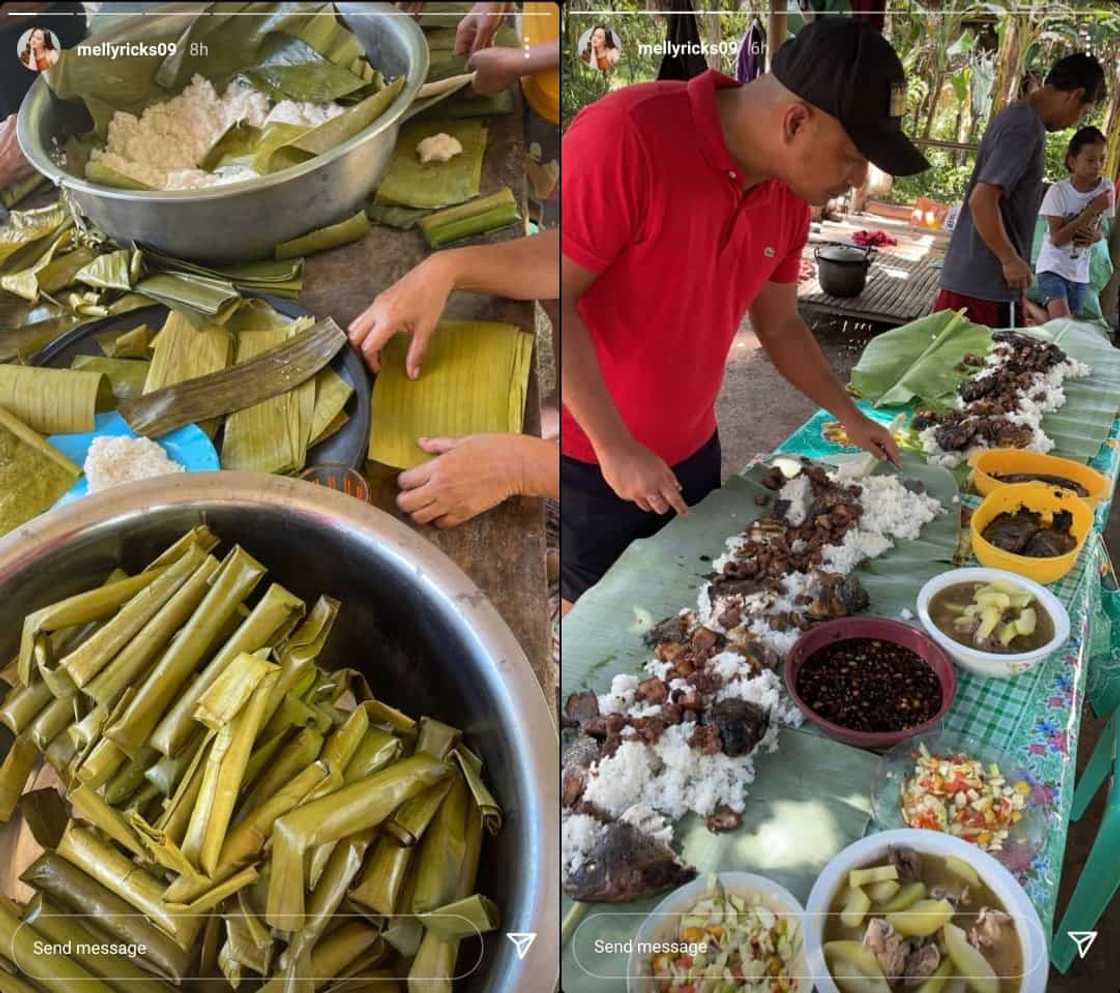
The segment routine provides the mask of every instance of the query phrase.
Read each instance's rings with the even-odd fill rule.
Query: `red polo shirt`
[[[564,135],[562,154],[562,251],[570,260],[598,275],[577,305],[590,332],[608,390],[633,436],[672,465],[695,453],[716,431],[715,405],[733,338],[748,307],[766,282],[797,282],[801,250],[808,236],[809,206],[776,179],[753,186],[744,196],[738,170],[724,143],[715,104],[715,90],[739,84],[711,69],[688,82],[667,81],[635,85],[618,90],[581,111]],[[562,422],[562,452],[585,462],[598,461],[586,435],[565,407]]]

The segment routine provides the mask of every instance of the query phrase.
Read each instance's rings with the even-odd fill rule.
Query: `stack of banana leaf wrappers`
[[[961,313],[946,309],[875,337],[866,347],[851,375],[851,390],[864,401],[887,413],[906,412],[908,419],[917,408],[939,411],[952,409],[960,385],[977,374],[977,368],[966,361],[970,356],[986,357],[994,345],[992,329],[969,322]],[[1062,385],[1065,400],[1059,408],[1043,416],[1040,429],[1055,442],[1051,454],[1087,463],[1099,455],[1120,410],[1120,352],[1112,346],[1108,326],[1101,322],[1054,319],[1041,326],[1016,329],[1015,334],[1031,336],[1058,346],[1066,355],[1087,365],[1091,372],[1084,377],[1066,380]],[[908,425],[897,438],[904,447],[921,452],[916,432]],[[971,469],[965,461],[954,472],[962,482]]]
[[[32,856],[11,867],[24,885],[0,898],[0,990],[4,993],[156,993],[209,977],[223,989],[252,979],[270,993],[325,990],[442,993],[452,990],[460,945],[498,926],[498,909],[477,887],[484,839],[501,828],[502,812],[484,782],[481,759],[465,743],[459,730],[427,717],[416,719],[377,699],[363,676],[353,669],[326,670],[320,663],[341,605],[326,596],[308,604],[277,583],[265,583],[266,568],[239,545],[221,552],[219,536],[202,525],[187,533],[135,575],[116,569],[99,585],[26,616],[18,654],[0,674],[7,684],[0,719],[16,736],[0,769],[0,818],[22,832],[17,849]],[[133,946],[134,956],[84,953],[91,942]],[[57,948],[69,942],[70,953],[36,951],[36,942]]]

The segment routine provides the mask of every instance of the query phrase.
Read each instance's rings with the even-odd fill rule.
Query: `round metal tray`
[[[371,404],[371,384],[365,365],[357,351],[348,344],[333,360],[330,367],[355,390],[344,409],[350,418],[339,431],[308,451],[306,466],[341,464],[361,470],[365,464],[370,432]],[[59,338],[32,357],[31,365],[68,368],[76,355],[103,355],[95,336],[118,330],[126,330],[144,323],[156,329],[163,324],[169,311],[165,305],[155,304],[77,328]],[[265,295],[245,294],[265,300],[277,311],[292,318],[314,315],[292,300]]]

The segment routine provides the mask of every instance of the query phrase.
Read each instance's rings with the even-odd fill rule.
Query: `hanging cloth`
[[[707,62],[701,51],[702,41],[691,0],[673,0],[668,15],[669,23],[666,50],[658,72],[658,80],[687,80],[706,71],[708,67]]]
[[[736,69],[736,80],[741,83],[748,83],[764,71],[766,56],[766,34],[759,19],[755,16],[740,45]]]

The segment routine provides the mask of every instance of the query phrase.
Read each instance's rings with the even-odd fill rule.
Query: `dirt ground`
[[[794,390],[778,375],[753,334],[745,324],[733,346],[724,385],[717,407],[723,453],[724,476],[739,470],[755,453],[771,451],[813,413],[816,406]],[[1084,961],[1076,960],[1065,977],[1052,970],[1047,993],[1116,993],[1120,988],[1120,943],[1114,936],[1120,935],[1120,894],[1096,926],[1101,933]],[[1103,809],[1106,792],[1103,788],[1084,817],[1070,826],[1061,882],[1057,920],[1059,920],[1095,838]],[[818,329],[818,339],[833,367],[845,382],[867,339],[867,334],[835,326]],[[1080,772],[1106,722],[1095,719],[1087,707],[1081,729],[1078,762]],[[1120,549],[1120,513],[1114,508],[1105,537],[1110,548]]]

